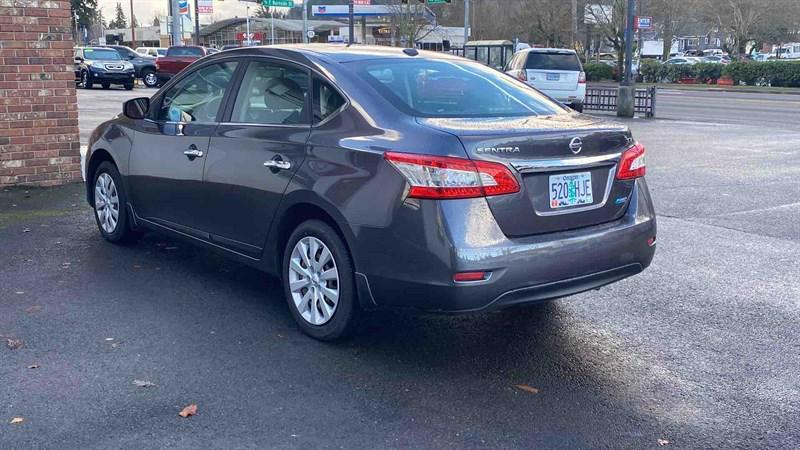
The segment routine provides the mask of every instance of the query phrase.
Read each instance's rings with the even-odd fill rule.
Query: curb
[[[637,84],[637,87],[641,87],[648,88],[654,86],[658,89],[673,90],[704,92],[720,92],[743,93],[771,94],[786,95],[800,95],[800,88],[778,88],[761,90],[756,88],[748,87],[735,88],[727,87],[718,87],[695,85],[667,84],[643,84]],[[619,87],[617,84],[592,83],[586,85],[590,87],[611,88]]]

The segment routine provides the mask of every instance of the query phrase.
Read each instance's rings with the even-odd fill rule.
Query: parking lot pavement
[[[431,315],[392,311],[373,314],[354,339],[336,346],[313,341],[296,330],[277,282],[249,268],[153,233],[131,246],[115,246],[101,241],[79,185],[47,190],[9,190],[0,193],[0,335],[23,341],[21,349],[0,348],[0,443],[11,448],[43,447],[396,447],[453,448],[492,447],[657,447],[659,438],[678,448],[798,448],[800,444],[800,328],[800,274],[797,263],[800,252],[800,141],[795,130],[666,119],[629,121],[636,137],[648,146],[648,179],[659,215],[658,251],[649,271],[606,288],[543,305],[477,315]],[[199,405],[198,416],[182,420],[176,413],[191,402]],[[135,387],[134,379],[155,383],[154,387]],[[25,417],[21,425],[8,425],[12,417]]]
[[[101,123],[109,119],[114,117],[122,112],[122,103],[129,99],[139,97],[149,97],[156,93],[157,89],[150,89],[137,85],[133,91],[127,91],[122,87],[114,85],[111,89],[107,90],[97,87],[90,90],[86,90],[81,88],[77,90],[79,106],[79,118],[80,138],[82,145],[86,145],[92,131]]]

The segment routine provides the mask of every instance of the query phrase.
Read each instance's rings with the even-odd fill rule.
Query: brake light
[[[586,74],[585,72],[581,72],[579,73],[578,82],[580,84],[585,84],[586,82]]]
[[[412,198],[435,199],[448,199],[471,198],[509,194],[518,192],[520,187],[516,179],[508,167],[502,164],[458,158],[387,152],[384,158],[402,174],[410,186],[408,196]]]
[[[645,147],[638,143],[636,143],[623,153],[621,157],[616,177],[619,180],[624,180],[633,179],[645,176],[646,172],[645,155]]]
[[[528,81],[527,72],[527,70],[526,70],[522,69],[524,70],[519,70],[517,74],[517,79],[521,81],[526,82]]]
[[[454,274],[453,279],[456,282],[473,282],[486,280],[488,277],[488,273],[481,271],[479,272],[460,272]]]

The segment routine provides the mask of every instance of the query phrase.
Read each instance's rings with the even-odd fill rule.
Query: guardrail
[[[586,97],[584,104],[584,110],[605,111],[617,111],[617,106],[618,88],[587,88]],[[644,114],[646,118],[654,118],[656,110],[656,87],[653,86],[648,88],[635,90],[635,97],[634,104],[635,112]]]

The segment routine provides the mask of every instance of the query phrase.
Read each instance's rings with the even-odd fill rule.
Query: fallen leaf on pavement
[[[22,340],[8,337],[5,337],[6,343],[6,345],[8,348],[13,350],[21,348],[24,344]]]
[[[22,295],[26,293],[23,291],[15,291],[15,294],[20,295]]]
[[[23,231],[23,233],[27,233],[31,232],[31,229],[29,228],[24,228]]]
[[[190,405],[185,407],[179,414],[180,417],[186,418],[197,414],[197,406],[196,404],[192,404]]]
[[[40,305],[32,305],[26,309],[26,313],[31,314],[35,312],[39,311],[42,309]]]
[[[105,341],[112,341],[115,339],[113,338],[105,338]]]
[[[10,422],[10,424],[20,424],[24,422],[24,418],[20,417],[14,417]]]
[[[155,383],[149,382],[151,381],[141,380],[133,380],[132,384],[133,384],[138,387],[146,387],[144,388],[152,387],[156,386]]]
[[[661,439],[657,439],[657,442],[659,446],[665,446],[670,444],[671,443],[669,440]]]
[[[38,364],[33,364],[26,367],[29,369],[36,369],[40,367]]]
[[[523,385],[519,384],[521,385],[514,385],[514,387],[525,392],[532,393],[530,394],[535,394],[539,393],[539,389],[527,385]]]

